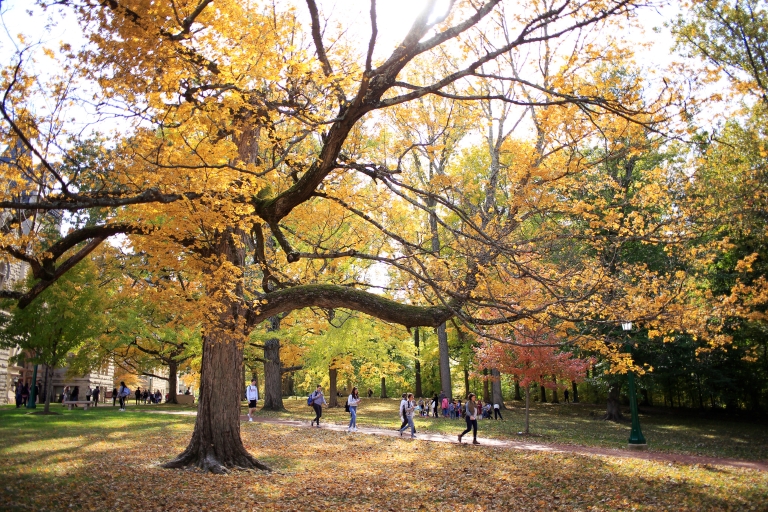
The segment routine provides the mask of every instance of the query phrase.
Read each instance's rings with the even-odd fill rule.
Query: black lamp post
[[[641,431],[638,413],[634,376],[634,372],[628,370],[628,377],[629,395],[632,427],[628,443],[628,447],[632,449],[645,449],[647,445],[646,441]],[[622,328],[625,332],[629,332],[632,328],[632,323],[628,321],[621,323]]]

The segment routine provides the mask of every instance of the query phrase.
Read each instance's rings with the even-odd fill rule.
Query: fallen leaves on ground
[[[158,465],[183,450],[190,437],[195,418],[138,413],[119,415],[105,410],[103,419],[65,416],[59,429],[0,429],[5,441],[0,449],[2,510],[123,510],[127,511],[246,510],[522,510],[764,510],[768,501],[768,476],[765,472],[709,466],[703,467],[567,454],[529,453],[495,448],[425,442],[325,430],[250,423],[242,427],[243,442],[250,452],[273,468],[274,472],[236,471],[222,477],[196,471],[164,470]]]

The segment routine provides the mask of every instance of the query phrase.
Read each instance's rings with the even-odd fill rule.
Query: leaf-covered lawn
[[[641,429],[648,443],[649,450],[661,452],[758,461],[768,460],[768,430],[764,423],[700,418],[696,413],[691,417],[658,408],[648,408],[640,415]],[[621,423],[601,421],[605,411],[605,405],[579,404],[537,404],[532,406],[530,416],[530,431],[538,442],[543,442],[612,448],[625,448],[630,432],[629,411],[624,411],[628,421]],[[524,407],[518,402],[507,402],[508,410],[502,412],[505,421],[479,420],[479,437],[521,440],[517,433],[524,429]],[[399,427],[398,408],[399,400],[365,399],[358,411],[358,426]],[[464,421],[438,418],[415,418],[417,430],[448,434],[457,434],[466,427]],[[314,415],[305,398],[284,399],[288,413],[260,412],[261,415],[310,420]],[[347,425],[350,416],[341,407],[324,411],[324,420]]]
[[[322,429],[292,428],[256,423],[243,423],[242,436],[247,449],[274,468],[274,473],[238,472],[225,476],[161,469],[157,465],[183,450],[191,434],[195,418],[190,416],[147,414],[130,408],[125,414],[108,407],[87,411],[64,412],[61,416],[32,416],[8,407],[0,410],[0,505],[2,510],[340,510],[647,510],[764,510],[768,501],[768,473],[739,469],[664,464],[639,460],[527,452],[452,444],[431,443],[378,436],[340,433]]]

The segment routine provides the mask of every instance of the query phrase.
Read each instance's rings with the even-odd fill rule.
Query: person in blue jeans
[[[356,426],[356,414],[357,408],[360,402],[359,394],[357,387],[353,387],[352,391],[348,398],[347,404],[348,404],[351,417],[349,425],[347,431],[354,432],[358,430]]]
[[[413,417],[416,406],[414,399],[413,393],[407,393],[407,402],[405,406],[405,418],[407,421],[407,425],[403,427],[399,430],[401,437],[406,427],[407,429],[409,425],[411,429],[411,437],[412,439],[416,437],[415,434],[416,430],[413,421]]]

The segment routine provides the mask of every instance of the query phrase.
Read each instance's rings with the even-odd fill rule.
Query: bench
[[[78,406],[82,406],[84,411],[85,410],[89,410],[87,409],[92,406],[92,402],[88,401],[64,401],[61,403],[65,406],[67,406],[68,410],[72,410],[72,408]]]
[[[192,395],[186,395],[180,394],[175,396],[178,404],[190,405],[194,404],[194,396]]]

